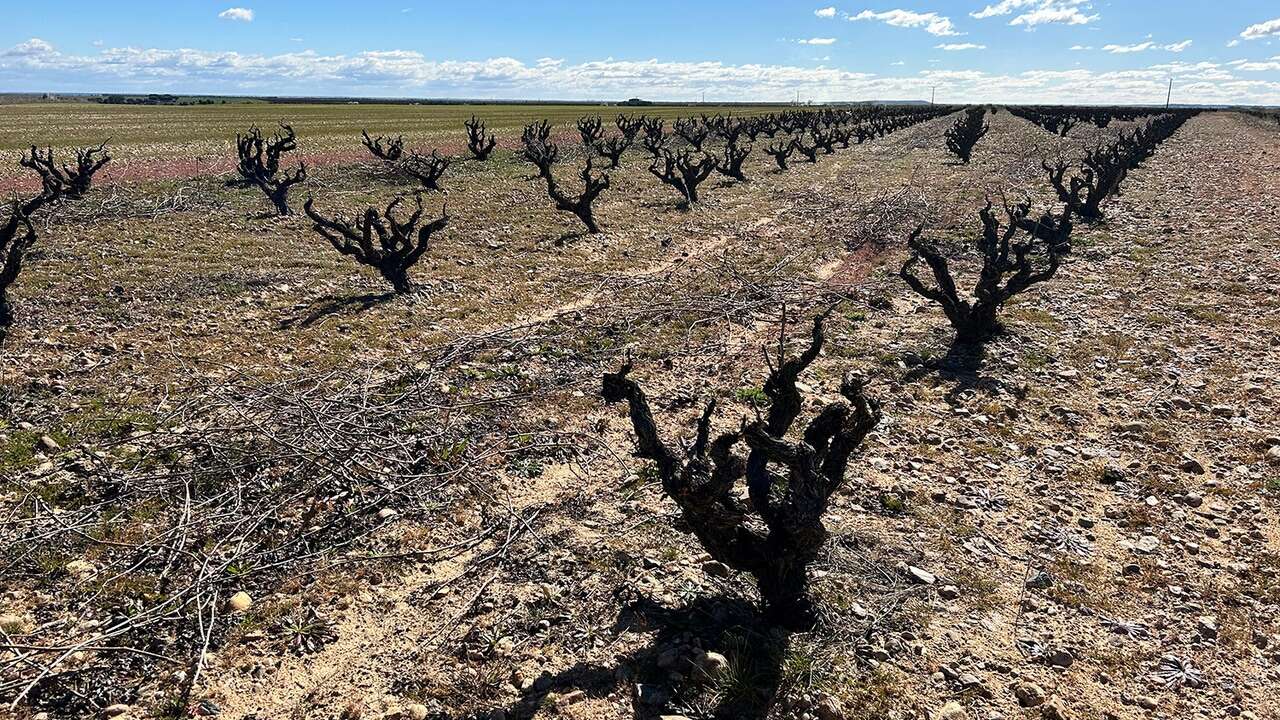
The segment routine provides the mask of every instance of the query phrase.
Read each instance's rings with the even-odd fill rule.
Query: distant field
[[[618,113],[639,114],[668,118],[718,112],[746,115],[778,111],[777,106],[690,107],[686,106],[623,107],[596,105],[380,105],[376,104],[340,105],[233,104],[204,106],[135,106],[88,103],[33,103],[0,105],[0,155],[6,156],[0,167],[0,192],[32,182],[16,162],[17,154],[35,144],[63,149],[109,141],[114,161],[102,177],[106,182],[172,178],[232,170],[233,137],[255,123],[269,132],[280,121],[290,122],[299,136],[299,158],[315,166],[351,161],[367,156],[359,143],[362,128],[373,134],[405,134],[411,148],[440,148],[443,153],[461,153],[464,149],[463,122],[475,114],[499,135],[499,147],[510,148],[518,142],[519,128],[531,121],[548,119],[570,133],[576,120],[585,115],[600,115],[610,122]]]
[[[704,107],[670,106],[624,107],[593,105],[330,105],[236,104],[201,106],[133,106],[78,103],[0,105],[0,151],[21,150],[33,143],[67,145],[98,143],[110,136],[113,146],[152,145],[160,152],[167,147],[227,140],[253,123],[269,127],[282,120],[290,122],[302,138],[358,138],[361,131],[403,133],[407,135],[453,131],[462,132],[462,123],[474,114],[486,121],[492,129],[516,129],[531,121],[547,118],[556,123],[572,123],[584,115],[595,114],[610,118],[619,113],[672,117],[703,113],[730,112],[740,115],[777,111],[778,107]]]

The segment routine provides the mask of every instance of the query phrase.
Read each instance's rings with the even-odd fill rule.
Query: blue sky
[[[27,3],[8,9],[0,34],[0,92],[152,92],[532,99],[619,99],[630,96],[667,100],[787,100],[799,95],[806,100],[924,99],[936,86],[939,102],[1161,102],[1171,76],[1177,101],[1280,104],[1280,4],[1272,0],[1169,0],[890,0],[873,4],[753,0],[597,2],[446,2],[413,0],[184,2],[64,0],[58,3]]]

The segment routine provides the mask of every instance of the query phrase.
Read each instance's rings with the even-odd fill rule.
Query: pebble
[[[0,631],[10,634],[19,634],[25,631],[26,621],[19,615],[6,613],[0,616]]]
[[[121,703],[106,706],[103,711],[104,716],[109,718],[127,714],[131,709],[129,705]]]
[[[1046,699],[1046,694],[1043,688],[1037,684],[1033,683],[1024,683],[1015,688],[1014,693],[1020,705],[1025,708],[1036,707],[1042,705]]]
[[[724,578],[730,576],[730,568],[725,564],[721,562],[712,560],[702,564],[702,569],[704,573],[713,577]]]
[[[921,584],[932,585],[936,583],[937,577],[930,572],[914,566],[908,566],[907,571],[913,581]]]
[[[1041,715],[1046,720],[1069,720],[1065,705],[1059,697],[1054,696],[1041,706]]]
[[[714,678],[722,675],[728,671],[729,667],[729,660],[725,655],[715,652],[702,652],[695,660],[698,667],[707,675]]]
[[[245,591],[238,591],[228,599],[228,605],[231,610],[238,612],[246,612],[253,604],[251,597]]]
[[[96,566],[91,562],[81,559],[69,561],[65,566],[65,570],[70,574],[74,576],[81,577],[90,574],[96,570]]]
[[[969,716],[961,705],[955,701],[950,701],[941,707],[936,714],[937,720],[966,720]]]
[[[1048,661],[1051,666],[1064,669],[1071,667],[1074,663],[1075,659],[1071,652],[1062,649],[1052,652],[1048,657]]]

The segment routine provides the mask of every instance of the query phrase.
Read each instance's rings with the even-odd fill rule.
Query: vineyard
[[[845,719],[1277,717],[1280,685],[1280,394],[1280,236],[1265,219],[1280,211],[1280,125],[1275,114],[1117,107],[874,105],[841,107],[343,106],[31,106],[2,106],[0,187],[13,198],[0,220],[0,718],[607,719]]]

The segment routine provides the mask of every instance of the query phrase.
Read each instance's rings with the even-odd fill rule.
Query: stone
[[[1101,480],[1104,484],[1113,485],[1124,481],[1126,476],[1123,470],[1114,466],[1108,466],[1103,471],[1101,475]]]
[[[724,578],[729,577],[731,571],[728,566],[721,562],[712,560],[702,564],[702,569],[704,573],[713,577]]]
[[[1149,554],[1153,552],[1158,548],[1160,543],[1159,538],[1151,535],[1145,535],[1134,544],[1134,550],[1140,553]]]
[[[1275,465],[1280,465],[1280,445],[1277,445],[1270,448],[1265,454],[1265,458],[1268,463]]]
[[[393,508],[382,508],[377,514],[378,519],[385,521],[395,518],[399,513]]]
[[[1206,639],[1215,639],[1218,635],[1218,626],[1216,618],[1211,616],[1200,616],[1197,622],[1197,629],[1200,635]]]
[[[1065,705],[1059,697],[1054,696],[1041,706],[1041,715],[1044,720],[1069,720]]]
[[[0,614],[0,631],[9,634],[20,634],[26,632],[27,623],[25,619],[19,615],[6,613],[7,614]]]
[[[729,670],[729,660],[725,655],[715,652],[703,652],[696,657],[695,662],[698,667],[708,676],[713,678],[721,676]]]
[[[635,689],[636,696],[642,704],[647,705],[656,706],[665,704],[670,697],[668,692],[662,686],[651,684],[638,684]]]
[[[932,585],[936,583],[937,577],[930,572],[914,566],[907,566],[907,572],[913,581],[920,584]]]
[[[1155,697],[1143,695],[1135,698],[1135,703],[1140,707],[1146,710],[1154,710],[1159,706],[1159,702]]]
[[[957,587],[953,585],[943,585],[938,590],[939,597],[945,600],[953,600],[959,597],[959,591]]]
[[[839,700],[830,695],[823,695],[817,704],[815,708],[818,720],[844,720],[845,714],[844,709]]]
[[[228,599],[228,606],[232,611],[239,612],[245,612],[252,606],[253,602],[250,596],[245,591],[238,591]]]
[[[1224,405],[1214,405],[1211,409],[1211,414],[1216,417],[1225,418],[1230,418],[1235,417],[1237,413],[1235,407]]]
[[[1047,659],[1050,665],[1056,668],[1065,669],[1071,667],[1074,663],[1075,659],[1072,653],[1064,649],[1059,649],[1050,653]]]
[[[48,452],[56,452],[61,450],[61,446],[55,439],[48,435],[42,435],[39,441],[40,444],[43,449]]]
[[[1041,706],[1046,700],[1046,694],[1043,688],[1037,684],[1033,683],[1024,683],[1017,686],[1014,691],[1015,696],[1022,707],[1027,708]]]
[[[118,717],[127,713],[131,710],[129,705],[121,703],[117,703],[109,706],[103,709],[103,715],[108,718]]]
[[[662,669],[667,670],[674,668],[680,660],[681,654],[679,649],[675,647],[669,647],[660,652],[656,660],[657,666]]]
[[[559,698],[558,705],[565,706],[576,704],[583,701],[587,698],[585,691],[577,689],[563,695]]]
[[[943,705],[938,711],[935,716],[936,720],[968,720],[968,715],[962,706],[957,701],[950,701]]]
[[[66,571],[70,574],[77,577],[82,577],[91,574],[96,570],[96,566],[91,562],[81,559],[69,561],[64,567]]]
[[[429,714],[428,707],[422,704],[416,703],[415,704],[411,704],[405,709],[406,717],[410,720],[426,720]]]

